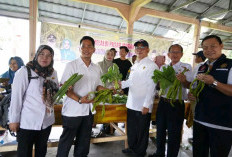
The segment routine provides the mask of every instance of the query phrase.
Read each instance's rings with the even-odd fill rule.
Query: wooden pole
[[[38,8],[38,0],[30,0],[29,17],[29,60],[32,60],[35,54],[36,50],[36,32],[37,24],[38,16],[37,18]]]

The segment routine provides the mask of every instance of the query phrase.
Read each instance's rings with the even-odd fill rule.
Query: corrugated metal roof
[[[39,17],[39,21],[48,21],[54,19],[57,21],[62,21],[70,23],[79,24],[84,24],[95,27],[96,26],[112,29],[116,31],[126,31],[127,27],[127,23],[120,15],[116,10],[111,8],[102,6],[69,0],[38,0]],[[180,6],[189,1],[187,0],[154,0],[142,7],[149,8],[164,11],[170,11],[178,14],[195,18],[198,17],[206,17],[211,20],[215,20],[222,24],[228,26],[232,26],[232,12],[225,10],[228,10],[230,0],[198,0],[190,3],[173,11],[172,9]],[[171,38],[179,38],[178,33],[188,32],[191,27],[191,25],[163,19],[157,18],[150,16],[145,16],[134,22],[134,32],[141,32],[146,34],[150,34]],[[0,15],[23,18],[29,18],[29,0],[18,0],[20,1],[12,0],[0,0]],[[203,29],[207,31],[201,33],[201,38],[208,34],[213,33],[220,35],[223,39],[227,39],[225,44],[230,43],[228,37],[232,36],[230,33],[226,33]],[[113,0],[111,1],[127,4],[131,4],[134,0]],[[225,12],[223,14],[216,14],[221,12]],[[212,7],[210,6],[215,5]]]

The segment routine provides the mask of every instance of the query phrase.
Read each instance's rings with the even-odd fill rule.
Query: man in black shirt
[[[122,76],[122,80],[126,80],[126,77],[129,70],[132,65],[130,61],[127,59],[126,58],[127,53],[128,55],[129,49],[125,46],[121,46],[120,49],[119,53],[120,57],[120,58],[114,60],[113,63],[116,63],[118,65],[120,73],[121,73],[123,77]],[[128,94],[128,88],[122,90],[125,92],[123,93]]]

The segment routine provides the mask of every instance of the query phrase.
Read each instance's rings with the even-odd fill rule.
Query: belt
[[[165,102],[167,103],[171,103],[171,99],[166,99],[168,98],[161,97],[160,99]],[[172,100],[172,103],[177,103],[181,104],[179,100],[180,99],[175,99],[177,100]],[[184,103],[183,99],[182,102]]]

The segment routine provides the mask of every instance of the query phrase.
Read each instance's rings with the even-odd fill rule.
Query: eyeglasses
[[[134,48],[138,50],[140,49],[143,50],[147,47],[142,46],[138,46]]]
[[[53,55],[51,54],[40,53],[39,56],[47,58],[52,58]]]

